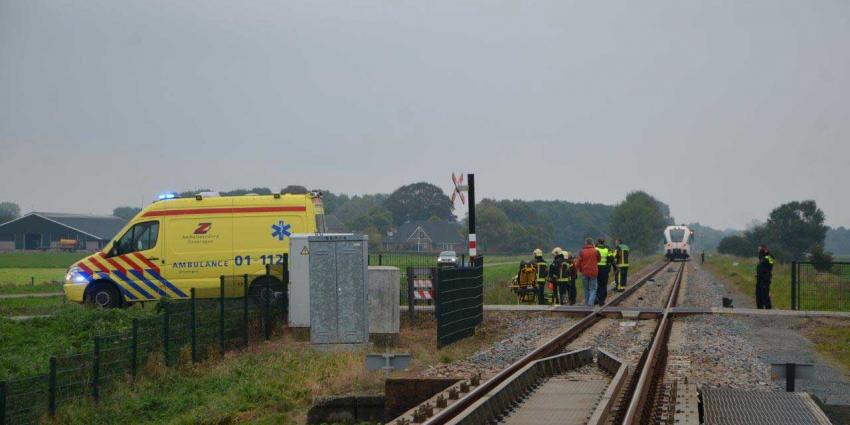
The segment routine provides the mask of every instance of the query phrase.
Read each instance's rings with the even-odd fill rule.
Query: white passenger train
[[[665,240],[665,257],[670,260],[687,260],[691,257],[694,241],[694,233],[687,227],[683,225],[681,226],[669,226],[664,230]]]

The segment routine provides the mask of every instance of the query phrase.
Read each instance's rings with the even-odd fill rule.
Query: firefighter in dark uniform
[[[766,245],[760,245],[758,253],[758,263],[756,269],[756,301],[758,309],[772,309],[772,306],[769,292],[772,278],[772,271],[775,260]]]
[[[611,251],[605,244],[605,240],[602,238],[598,238],[596,248],[600,255],[600,259],[598,263],[597,291],[596,296],[596,304],[601,306],[604,305],[607,297],[607,288],[609,277]]]
[[[543,257],[543,251],[540,249],[535,249],[533,253],[534,257],[533,262],[537,270],[537,278],[536,283],[538,299],[538,304],[542,305],[546,303],[545,294],[546,284],[548,280],[548,265]]]
[[[629,265],[628,259],[629,255],[629,247],[619,239],[615,240],[614,260],[616,288],[620,292],[624,291],[627,284]]]
[[[553,262],[550,266],[549,271],[549,279],[553,286],[553,304],[564,305],[568,295],[573,304],[575,301],[575,287],[570,291],[569,286],[571,279],[571,269],[570,265],[567,261],[566,256],[568,252],[563,251],[560,247],[556,247],[552,252],[554,257]]]

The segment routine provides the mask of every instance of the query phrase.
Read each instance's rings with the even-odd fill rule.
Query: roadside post
[[[463,193],[467,191],[468,199],[468,234],[469,232],[468,246],[469,262],[473,263],[474,259],[477,255],[477,246],[475,226],[475,187],[474,174],[467,174],[467,178],[468,184],[464,184],[464,175],[460,172],[457,176],[452,172],[452,179],[454,187],[451,197],[452,205],[458,197],[462,204],[467,202]]]

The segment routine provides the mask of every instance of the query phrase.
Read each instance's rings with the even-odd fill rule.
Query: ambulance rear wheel
[[[88,301],[91,305],[102,308],[119,308],[123,303],[120,293],[116,287],[112,284],[104,282],[96,282],[92,288],[88,292]]]

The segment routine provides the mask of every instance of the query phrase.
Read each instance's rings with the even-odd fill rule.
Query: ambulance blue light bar
[[[175,192],[166,192],[168,193],[163,193],[158,195],[158,199],[161,200],[174,199],[178,197],[178,194]]]

